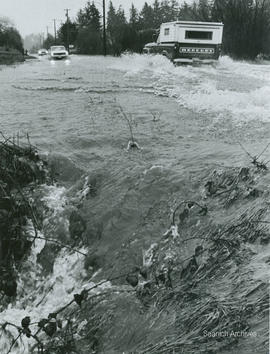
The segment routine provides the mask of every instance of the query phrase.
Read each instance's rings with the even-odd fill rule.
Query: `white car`
[[[64,46],[58,45],[60,46],[52,46],[50,49],[50,58],[53,59],[64,59],[68,57],[68,52]]]
[[[38,52],[38,56],[43,56],[48,54],[48,51],[45,49],[39,49]]]

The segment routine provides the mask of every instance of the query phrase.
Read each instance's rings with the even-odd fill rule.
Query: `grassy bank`
[[[18,62],[22,62],[24,61],[24,57],[23,54],[18,51],[13,49],[9,50],[4,50],[0,48],[0,65],[7,65],[12,64]]]

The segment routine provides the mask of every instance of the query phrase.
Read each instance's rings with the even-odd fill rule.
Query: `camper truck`
[[[161,25],[157,42],[146,44],[143,51],[147,53],[161,54],[166,56],[176,64],[211,63],[217,61],[220,56],[223,32],[223,23],[188,21],[176,21],[174,22],[164,23]]]

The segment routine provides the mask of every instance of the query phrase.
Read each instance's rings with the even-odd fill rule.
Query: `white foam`
[[[174,98],[183,106],[197,113],[204,114],[210,114],[218,119],[222,119],[224,116],[229,117],[238,122],[252,120],[270,121],[270,102],[269,98],[270,90],[270,65],[260,65],[243,61],[235,61],[228,57],[221,57],[216,67],[208,66],[195,67],[191,66],[182,66],[176,67],[165,57],[158,55],[135,55],[124,55],[118,62],[113,65],[114,69],[124,71],[126,77],[132,77],[139,74],[141,78],[150,76],[153,81],[153,93],[160,96],[168,96]]]
[[[60,308],[73,299],[73,293],[80,292],[85,282],[84,279],[86,275],[83,267],[84,263],[84,258],[81,254],[72,253],[62,250],[55,261],[53,272],[48,278],[44,279],[41,274],[41,270],[39,265],[28,260],[28,273],[22,276],[19,282],[19,289],[15,304],[10,304],[8,308],[1,313],[1,324],[9,322],[19,326],[22,319],[26,316],[30,316],[32,322],[36,322],[43,318],[47,318],[50,313],[55,311]],[[33,339],[28,339],[22,336],[23,345],[20,345],[19,348],[13,350],[12,353],[24,354],[29,353],[30,347],[33,343]],[[7,351],[11,343],[10,339],[3,333],[1,333],[0,340],[0,345],[1,353]],[[15,337],[18,333],[15,328],[7,327]],[[31,329],[37,330],[36,326],[32,326]]]
[[[18,281],[18,285],[16,301],[8,306],[0,315],[0,325],[9,322],[19,326],[21,325],[21,320],[26,316],[30,316],[32,322],[39,321],[42,317],[47,318],[50,313],[55,311],[73,299],[74,293],[80,292],[83,287],[88,284],[84,267],[84,257],[83,255],[63,248],[55,260],[52,274],[44,278],[41,266],[37,262],[37,256],[45,245],[45,241],[41,239],[37,239],[32,247],[31,254],[24,263],[20,277]],[[54,186],[45,187],[48,190],[46,196],[42,199],[46,204],[49,210],[47,222],[50,222],[50,218],[60,217],[66,203],[65,189]],[[30,346],[34,343],[32,339],[28,339],[23,335],[20,345],[12,349],[11,353],[15,354],[28,354],[30,350]],[[11,344],[12,340],[9,333],[0,332],[0,352],[3,353],[7,352]],[[18,334],[16,328],[8,326],[7,329],[15,338]],[[28,230],[29,236],[34,237],[34,231],[29,223]],[[38,237],[44,238],[44,234],[38,233]],[[81,252],[87,252],[83,249],[80,249]],[[31,327],[36,330],[35,326]],[[107,286],[111,285],[106,283]]]
[[[178,102],[185,107],[194,111],[201,113],[205,112],[216,113],[224,113],[224,115],[229,115],[239,121],[244,121],[256,119],[263,121],[270,121],[270,103],[269,98],[270,90],[270,86],[266,86],[249,92],[234,92],[227,90],[221,90],[217,89],[214,82],[210,81],[200,85],[196,91],[192,91],[188,93],[181,93],[178,97]],[[177,90],[172,92],[176,94]]]
[[[44,186],[44,187],[46,194],[42,199],[42,201],[46,203],[47,207],[55,214],[56,214],[63,211],[67,202],[66,193],[66,188],[64,187],[60,187],[53,185],[49,186]]]
[[[149,71],[154,74],[170,72],[174,68],[172,63],[166,58],[164,56],[158,55],[153,56],[149,55],[129,54],[125,54],[127,55],[122,55],[120,60],[110,66],[110,68],[123,71],[125,72],[127,76],[133,76],[146,71]]]

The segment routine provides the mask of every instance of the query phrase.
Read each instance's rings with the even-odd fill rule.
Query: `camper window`
[[[165,28],[164,31],[164,35],[166,35],[164,36],[169,35],[170,31],[170,28]]]
[[[186,31],[185,34],[185,39],[205,40],[212,40],[213,32],[201,31]]]

